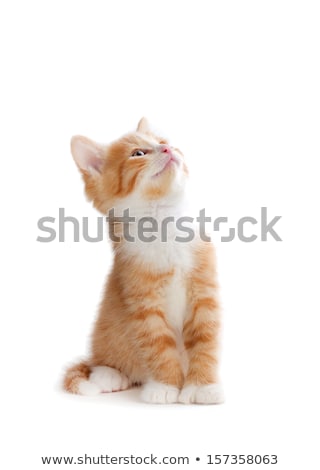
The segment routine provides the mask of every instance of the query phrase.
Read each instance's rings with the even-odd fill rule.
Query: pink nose
[[[171,154],[171,150],[169,146],[167,145],[162,145],[161,147],[161,151],[162,153],[166,153]]]

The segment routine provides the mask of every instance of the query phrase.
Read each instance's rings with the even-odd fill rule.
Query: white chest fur
[[[173,275],[169,279],[167,284],[163,290],[162,306],[168,322],[174,332],[178,351],[180,356],[182,367],[185,374],[188,368],[188,361],[183,339],[183,328],[184,322],[189,313],[187,299],[187,284],[186,280],[194,264],[194,246],[192,242],[186,243],[175,241],[172,233],[166,242],[156,240],[150,243],[143,243],[138,240],[134,243],[126,243],[125,250],[127,255],[132,257],[148,270],[161,273],[173,271]]]
[[[183,327],[184,321],[188,313],[187,297],[186,274],[184,270],[179,267],[176,267],[174,274],[165,290],[165,312],[168,322],[173,329],[175,334],[178,352],[179,352],[181,362],[185,375],[188,368],[188,360],[186,351],[184,346],[183,335]]]
[[[195,261],[194,257],[196,240],[188,241],[181,241],[181,232],[178,231],[176,224],[178,217],[185,213],[181,208],[168,206],[153,206],[143,207],[135,206],[131,204],[131,214],[135,216],[135,222],[130,225],[130,233],[133,239],[132,242],[128,241],[122,245],[125,255],[132,258],[147,270],[154,272],[164,273],[173,271],[173,276],[169,278],[168,284],[163,289],[162,307],[165,313],[168,322],[175,334],[178,350],[180,354],[183,368],[186,372],[187,366],[187,361],[182,332],[185,319],[188,315],[187,290],[186,278],[194,266]],[[152,240],[141,239],[141,233],[139,233],[139,220],[143,217],[151,217],[157,221],[158,231],[146,236],[153,235]],[[164,224],[168,217],[175,219],[169,224]],[[161,228],[165,227],[165,234]]]
[[[173,277],[169,282],[165,289],[164,295],[165,311],[167,319],[170,324],[177,334],[182,332],[184,320],[186,316],[187,300],[186,279],[186,274],[184,270],[177,266],[176,265]]]

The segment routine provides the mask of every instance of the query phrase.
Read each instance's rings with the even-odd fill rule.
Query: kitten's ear
[[[136,130],[138,131],[136,132],[140,132],[146,134],[147,134],[151,132],[148,121],[147,120],[145,117],[142,117],[139,122]]]
[[[74,136],[71,140],[71,152],[74,159],[79,169],[89,173],[93,176],[98,176],[101,172],[102,167],[104,162],[105,148],[98,144],[85,137],[81,136]]]

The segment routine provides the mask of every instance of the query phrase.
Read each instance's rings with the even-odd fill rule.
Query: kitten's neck
[[[150,201],[140,200],[126,201],[114,208],[114,213],[117,217],[121,217],[126,212],[130,217],[135,218],[129,223],[136,223],[141,219],[145,217],[152,217],[156,220],[159,221],[169,216],[172,217],[179,217],[183,215],[188,215],[189,204],[185,195],[179,197]]]
[[[191,229],[194,219],[191,215],[186,198],[179,201],[165,201],[149,202],[142,204],[136,204],[129,208],[129,213],[130,221],[125,225],[117,223],[109,226],[113,231],[113,248],[117,256],[119,256],[124,260],[139,266],[144,269],[156,272],[166,272],[173,269],[182,270],[188,270],[192,264],[193,260],[193,249],[196,233],[193,229],[194,236],[186,242],[186,235],[190,235],[190,232],[183,231],[179,225],[183,217],[185,218],[183,224],[187,223]]]
[[[109,234],[112,241],[115,241],[114,246],[114,250],[123,249],[127,246],[131,254],[146,256],[148,252],[158,246],[157,250],[159,254],[166,250],[165,245],[171,244],[181,232],[177,232],[177,223],[180,218],[187,218],[189,222],[191,214],[189,205],[186,198],[181,198],[178,200],[144,201],[127,206],[126,205],[118,206],[114,209],[113,215],[109,217]],[[149,237],[153,237],[153,243],[148,239]],[[159,245],[163,245],[160,251],[159,250]]]
[[[187,208],[187,200],[177,202],[173,203],[166,202],[154,203],[150,203],[146,205],[141,207],[133,208],[132,211],[136,216],[138,220],[143,217],[152,217],[159,221],[167,217],[179,217],[186,214]]]

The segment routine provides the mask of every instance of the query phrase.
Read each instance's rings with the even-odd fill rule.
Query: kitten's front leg
[[[181,388],[182,388],[184,377],[178,354],[175,337],[173,332],[169,327],[165,319],[165,315],[160,309],[154,308],[149,308],[141,311],[134,316],[135,322],[135,340],[139,346],[139,352],[141,359],[146,366],[149,377],[148,381],[144,384],[142,392],[142,398],[145,402],[154,403],[177,403]]]
[[[184,327],[184,337],[185,345],[189,358],[189,367],[183,388],[178,399],[180,403],[193,403],[214,404],[223,402],[223,395],[221,386],[218,382],[218,343],[217,339],[220,321],[216,309],[216,303],[215,299],[206,297],[196,301],[192,310],[192,317],[186,323]]]
[[[183,334],[185,347],[188,353],[189,361],[189,366],[183,389],[179,396],[179,403],[193,403],[214,404],[223,402],[223,394],[222,389],[218,381],[218,338],[220,327],[220,323],[219,306],[216,293],[216,283],[212,281],[213,273],[212,265],[207,260],[202,258],[202,262],[191,278],[190,296],[191,312],[184,325]]]

